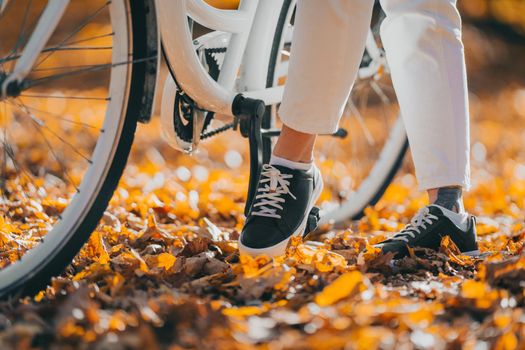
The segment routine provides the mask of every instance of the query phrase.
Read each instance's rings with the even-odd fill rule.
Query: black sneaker
[[[439,249],[442,238],[448,235],[463,254],[473,256],[479,255],[476,232],[475,219],[473,216],[469,216],[466,223],[460,227],[451,219],[455,213],[448,210],[437,205],[430,205],[420,210],[418,213],[404,229],[389,239],[379,243],[375,246],[381,248],[383,253],[394,252],[396,260],[409,254],[406,246],[415,247],[421,247],[435,249]]]
[[[314,164],[309,171],[291,169],[283,166],[264,165],[258,185],[257,193],[247,218],[239,240],[239,249],[241,253],[254,256],[265,255],[272,257],[284,254],[289,240],[293,236],[299,236],[303,235],[307,224],[310,211],[320,195],[323,187],[321,176],[318,169]]]

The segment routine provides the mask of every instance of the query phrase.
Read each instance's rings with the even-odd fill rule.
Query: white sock
[[[313,165],[313,161],[308,163],[298,162],[293,161],[283,158],[276,156],[272,154],[269,164],[272,165],[277,165],[286,167],[291,169],[307,171],[311,169]]]
[[[432,204],[433,205],[439,207],[442,211],[445,216],[446,216],[463,231],[466,231],[468,227],[468,220],[469,216],[467,212],[457,213],[441,206],[440,205]]]

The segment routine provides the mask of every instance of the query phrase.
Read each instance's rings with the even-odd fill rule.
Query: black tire
[[[289,16],[289,12],[294,9],[290,8],[294,5],[292,0],[285,0],[281,9],[275,32],[271,50],[266,83],[266,87],[269,88],[274,86],[277,62],[282,49],[281,46],[282,37],[288,16]],[[265,114],[262,121],[262,128],[267,129],[273,128],[275,124],[274,115],[275,117],[274,109],[277,106],[267,106]],[[265,137],[262,142],[263,148],[263,162],[265,164],[269,162],[273,147],[272,139]]]
[[[147,120],[151,109],[151,102],[153,97],[152,82],[154,83],[157,63],[156,59],[146,59],[157,55],[157,37],[155,21],[155,9],[153,0],[129,0],[130,15],[133,37],[133,61],[140,60],[132,65],[129,99],[127,103],[127,110],[118,143],[109,169],[98,194],[94,200],[91,207],[86,209],[87,213],[82,221],[78,223],[74,232],[69,232],[60,243],[60,247],[45,256],[39,255],[24,256],[17,262],[5,268],[0,271],[0,299],[14,298],[33,295],[47,286],[51,278],[62,273],[89,238],[103,214],[117,186],[126,164],[133,141],[138,120]],[[13,269],[15,265],[26,263],[30,259],[40,259],[38,267],[29,274],[22,276],[15,275]],[[45,237],[40,245],[46,245]]]
[[[266,88],[274,87],[276,69],[278,58],[281,53],[281,41],[283,32],[289,12],[293,10],[294,1],[290,0],[285,0],[282,8],[274,36],[268,69],[267,81]],[[402,165],[404,157],[408,148],[408,140],[406,140],[395,161],[385,177],[383,183],[377,187],[377,190],[367,203],[363,203],[361,210],[347,219],[360,219],[364,214],[364,209],[377,203],[381,198]],[[274,109],[278,106],[268,106],[261,125],[265,129],[273,128],[275,125],[275,118],[276,114]],[[273,148],[273,144],[271,138],[263,138],[263,162],[266,163],[269,161]],[[378,22],[383,18],[380,12]]]

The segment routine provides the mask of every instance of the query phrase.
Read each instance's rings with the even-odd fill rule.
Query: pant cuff
[[[424,191],[437,188],[454,186],[458,186],[462,187],[464,191],[470,190],[471,184],[469,179],[462,176],[460,177],[446,177],[425,179],[420,181],[418,179],[419,186],[418,186],[421,191]]]
[[[282,108],[279,111],[279,116],[282,122],[288,127],[295,130],[303,133],[312,134],[331,134],[335,133],[338,129],[338,120],[336,124],[328,122],[328,124],[324,119],[326,116],[314,118],[308,118],[303,114],[299,116],[296,116],[291,113],[287,113],[286,111],[281,112]],[[308,122],[305,120],[313,120],[313,122]],[[331,118],[325,118],[328,120]]]

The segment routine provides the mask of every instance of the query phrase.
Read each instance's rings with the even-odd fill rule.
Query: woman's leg
[[[469,119],[467,81],[463,46],[461,36],[461,19],[456,6],[456,0],[380,0],[387,17],[381,26],[381,34],[396,91],[407,132],[414,161],[419,184],[423,190],[430,190],[431,197],[436,198],[438,188],[447,187],[468,188],[470,184],[469,145]]]
[[[264,165],[256,195],[239,240],[240,252],[254,255],[265,254],[271,256],[283,254],[290,237],[304,234],[309,212],[322,191],[322,181],[319,171],[313,164],[313,151],[316,135],[335,132],[349,94],[357,74],[364,49],[374,1],[370,0],[299,0],[295,19],[294,38],[287,82],[279,113],[284,125],[269,165]]]
[[[448,235],[463,253],[478,253],[474,219],[463,211],[462,189],[469,187],[470,178],[469,163],[469,119],[467,86],[465,62],[461,34],[461,19],[456,7],[456,0],[380,0],[387,16],[381,27],[381,33],[394,85],[405,124],[420,187],[428,192],[432,205],[422,209],[407,228],[379,245],[384,252],[394,252],[398,257],[407,254],[407,246],[420,246],[430,248],[439,248],[443,235]]]
[[[282,103],[279,111],[280,117],[285,126],[274,150],[274,155],[288,159],[303,162],[311,161],[316,134],[329,134],[335,132],[357,74],[363,54],[374,2],[373,0],[299,0],[295,19],[294,38],[287,81]]]

